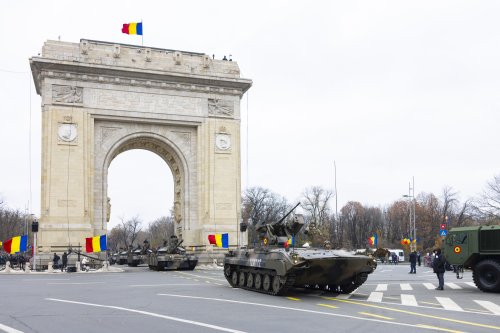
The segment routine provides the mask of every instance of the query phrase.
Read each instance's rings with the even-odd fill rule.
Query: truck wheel
[[[500,292],[500,264],[496,261],[490,259],[486,259],[477,264],[473,272],[473,278],[474,282],[479,289],[485,292]]]

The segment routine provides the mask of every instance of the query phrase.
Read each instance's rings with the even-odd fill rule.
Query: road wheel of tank
[[[229,280],[229,279],[231,275],[231,269],[230,265],[226,264],[224,268],[224,273],[225,277]]]
[[[272,282],[272,290],[275,295],[278,294],[282,287],[284,283],[283,284],[280,277],[276,275],[276,276],[273,277]]]
[[[240,272],[239,275],[238,285],[241,287],[244,287],[246,284],[246,273],[244,272]]]
[[[236,286],[238,283],[238,273],[237,271],[233,271],[231,277],[231,282],[232,286]]]
[[[265,274],[263,278],[262,286],[265,291],[269,291],[271,288],[271,277],[267,274]]]
[[[473,272],[473,278],[474,282],[479,289],[485,292],[500,292],[500,263],[494,260],[486,259],[477,264]]]
[[[248,288],[252,288],[254,284],[254,274],[252,273],[248,273],[246,284],[246,285]]]
[[[258,273],[256,273],[255,276],[254,285],[256,290],[257,290],[261,289],[262,283],[262,275]]]

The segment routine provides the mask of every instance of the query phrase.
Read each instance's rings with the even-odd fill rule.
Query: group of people
[[[444,274],[446,270],[446,260],[444,256],[441,252],[441,249],[438,248],[433,251],[433,258],[431,262],[431,267],[433,268],[433,272],[436,273],[438,280],[438,286],[436,290],[444,290]],[[418,261],[418,266],[422,265],[421,264],[421,258],[420,253],[413,251],[409,256],[410,266],[410,270],[409,274],[416,274],[416,266]]]
[[[62,256],[62,260],[62,264],[59,264],[59,260],[61,259],[57,254],[58,253],[54,253],[53,260],[53,268],[60,268],[62,273],[66,268],[67,271],[68,259],[68,254],[70,253],[64,252]],[[81,269],[87,271],[89,270],[89,259],[85,256],[84,256],[81,261]]]

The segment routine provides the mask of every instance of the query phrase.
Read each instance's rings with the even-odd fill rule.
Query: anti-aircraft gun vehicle
[[[231,286],[273,295],[283,295],[292,287],[318,288],[324,290],[342,293],[350,293],[364,283],[376,267],[376,262],[369,256],[353,255],[345,251],[314,248],[297,248],[289,245],[289,240],[294,238],[304,225],[303,215],[294,215],[292,219],[285,220],[295,209],[298,204],[279,220],[271,223],[255,226],[261,242],[253,249],[242,248],[237,250],[229,250],[224,259],[224,275]]]
[[[163,246],[156,251],[153,251],[148,254],[148,265],[151,270],[194,270],[198,262],[198,258],[193,255],[187,254],[185,249],[181,245],[183,241],[178,239],[176,235],[172,235],[169,240],[164,242]]]
[[[443,242],[443,253],[448,263],[453,266],[457,276],[461,280],[464,268],[472,270],[473,281],[479,289],[485,292],[500,292],[500,226],[473,226],[471,227],[460,227],[451,229]]]

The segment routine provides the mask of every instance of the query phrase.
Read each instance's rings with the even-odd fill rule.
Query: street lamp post
[[[409,198],[411,201],[409,218],[410,226],[410,236],[412,240],[410,243],[410,251],[416,251],[417,249],[416,236],[416,223],[415,219],[416,213],[416,209],[414,191],[414,177],[412,177],[412,181],[411,185],[409,182],[409,190],[408,195],[403,195],[403,197]],[[415,246],[413,246],[413,242],[415,242]],[[412,212],[412,207],[413,209],[413,215]]]

